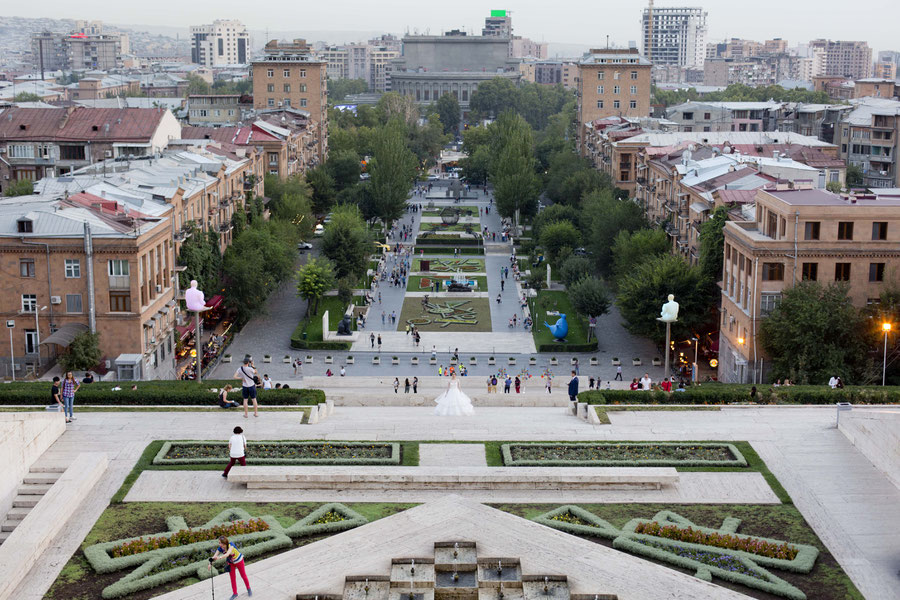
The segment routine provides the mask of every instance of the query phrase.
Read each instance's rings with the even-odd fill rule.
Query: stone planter
[[[232,356],[229,354],[227,354],[223,356],[222,361],[224,363],[231,363],[232,361]]]
[[[652,365],[655,366],[662,366],[662,361],[661,359],[657,357],[652,359]]]
[[[571,365],[575,365],[578,364],[578,359],[573,357],[573,358],[570,359],[570,363]]]
[[[283,363],[288,364],[292,361],[291,360],[290,356],[286,355],[283,358]]]
[[[378,356],[374,356],[372,359],[372,364],[375,365],[380,365],[380,357]]]
[[[550,359],[550,365],[553,366],[558,366],[559,363],[557,358],[555,357],[554,357]]]
[[[494,365],[496,364],[495,357],[492,356],[488,358],[488,365]]]
[[[305,361],[306,364],[312,364],[314,360],[312,355],[307,355]]]
[[[394,365],[399,365],[399,357],[395,356],[393,356],[391,360],[391,364]]]
[[[348,356],[346,359],[346,364],[354,364],[355,362],[355,360],[353,356]]]
[[[437,363],[437,362],[436,358],[430,358],[429,361],[429,365],[436,365]]]
[[[632,365],[635,366],[641,366],[642,364],[642,362],[640,358],[633,358],[632,361]]]
[[[456,358],[451,358],[450,363],[452,365],[456,365],[458,362]]]
[[[272,359],[270,355],[264,355],[263,362],[266,363],[271,363],[272,361]]]
[[[621,360],[620,362],[619,358],[616,357],[611,360],[612,367],[613,366],[620,366],[621,364]]]
[[[333,364],[333,358],[331,355],[327,355],[325,358],[325,364]]]
[[[508,364],[511,365],[515,365],[516,363],[516,359],[513,357],[509,357],[508,360]]]
[[[598,366],[599,362],[598,358],[596,357],[591,357],[590,360],[590,365],[593,366]]]
[[[477,361],[476,357],[470,357],[469,362],[470,365],[477,365]]]
[[[530,357],[529,360],[529,366],[536,366],[537,364],[537,359],[534,357]]]
[[[419,364],[419,358],[414,356],[414,357],[411,358],[411,364],[415,366]]]

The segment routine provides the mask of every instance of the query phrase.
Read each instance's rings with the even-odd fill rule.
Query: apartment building
[[[825,55],[825,76],[842,77],[855,80],[872,77],[872,50],[865,41],[834,41],[822,39],[818,39],[809,42],[810,51],[823,51]]]
[[[848,112],[839,125],[840,156],[849,164],[859,167],[863,172],[864,186],[870,188],[893,188],[900,187],[900,171],[897,160],[898,140],[900,133],[900,101],[883,98],[867,97],[851,100],[852,110]]]
[[[241,95],[236,94],[232,95],[188,95],[188,123],[192,126],[226,126],[236,124],[242,120],[242,108],[240,102]]]
[[[3,347],[0,374],[10,375],[11,351],[18,377],[54,360],[80,332],[94,331],[100,333],[100,345],[106,365],[122,379],[172,378],[175,372],[173,331],[177,315],[174,248],[171,233],[171,208],[156,205],[138,208],[86,192],[69,195],[33,196],[0,200],[0,237],[3,241],[0,263],[5,274],[0,305],[4,320],[13,322],[11,347]]]
[[[642,14],[642,53],[655,65],[675,65],[681,67],[702,67],[706,56],[707,14],[702,8],[680,7],[655,7],[652,12],[652,27],[650,20],[650,11],[645,8]]]
[[[180,137],[181,127],[170,111],[161,109],[68,107],[64,108],[21,108],[13,107],[0,111],[0,191],[5,191],[9,183],[21,179],[37,180],[45,177],[64,174],[98,161],[133,156],[150,156],[165,149],[169,141]]]
[[[109,98],[121,96],[138,96],[141,92],[140,79],[122,75],[110,75],[100,71],[91,71],[86,73],[84,77],[66,87],[68,99],[76,101]]]
[[[876,62],[874,67],[873,76],[880,79],[897,80],[897,65],[892,62]]]
[[[852,108],[851,106],[842,104],[800,104],[789,114],[790,118],[783,121],[779,129],[783,131],[792,131],[801,135],[817,137],[821,140],[830,143],[834,143],[835,139],[834,133],[837,125]]]
[[[140,92],[147,97],[152,98],[183,98],[189,86],[189,81],[182,77],[167,73],[151,73],[138,76]]]
[[[785,110],[785,103],[771,101],[765,102],[708,102],[696,101],[670,107],[666,110],[666,118],[678,124],[678,130],[688,132],[738,131],[742,132],[771,131],[778,131],[778,124]]]
[[[270,110],[275,109],[298,109],[307,113],[310,121],[318,132],[318,161],[323,163],[327,156],[327,63],[314,55],[305,40],[298,39],[290,43],[281,44],[275,39],[266,44],[263,55],[252,62],[254,108]]]
[[[533,82],[544,85],[561,85],[568,90],[575,90],[577,86],[578,68],[578,60],[543,60],[532,63],[534,70],[534,75]]]
[[[587,151],[585,147],[587,131],[593,121],[607,117],[647,117],[650,113],[651,79],[651,63],[634,48],[624,49],[591,50],[578,62],[578,73],[576,85],[576,130],[577,146],[581,155],[586,155]]]
[[[250,46],[250,35],[243,23],[236,20],[216,20],[211,24],[190,27],[191,47],[191,62],[209,67],[220,67],[231,65],[245,64],[249,62]]]
[[[34,68],[41,71],[68,70],[108,70],[122,67],[124,63],[124,56],[130,53],[129,35],[118,32],[105,32],[100,21],[77,21],[74,29],[67,33],[44,31],[32,34],[31,45],[31,57]]]
[[[860,98],[869,97],[895,99],[900,97],[900,84],[892,78],[888,79],[875,77],[856,80],[854,83],[854,98]]]
[[[775,189],[757,189],[753,214],[744,221],[728,221],[724,227],[725,261],[723,274],[718,379],[723,382],[766,382],[768,360],[758,339],[760,324],[779,303],[785,290],[800,281],[811,280],[827,284],[835,281],[848,283],[850,297],[855,306],[862,307],[876,299],[900,266],[900,197],[844,198],[820,189],[789,188],[779,184]]]

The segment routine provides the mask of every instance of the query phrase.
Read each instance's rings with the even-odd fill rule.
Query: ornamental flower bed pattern
[[[673,442],[669,443],[561,443],[557,444],[537,443],[503,444],[501,450],[505,466],[712,466],[747,467],[747,461],[733,444],[719,443],[706,443],[702,444]]]
[[[246,454],[249,461],[258,465],[399,465],[401,460],[400,444],[393,443],[339,442],[248,442]],[[219,464],[228,460],[228,448],[226,442],[176,441],[166,441],[153,461],[153,465]]]
[[[675,525],[660,525],[657,521],[646,523],[638,523],[634,529],[635,533],[710,546],[726,549],[739,550],[764,557],[792,560],[796,557],[799,551],[794,547],[786,543],[778,544],[754,538],[741,537],[728,534],[721,534],[717,532],[705,532],[691,527],[681,528]]]
[[[113,548],[109,552],[112,557],[128,556],[162,548],[166,548],[186,545],[201,541],[216,540],[221,536],[229,537],[269,530],[269,525],[261,519],[248,519],[214,526],[204,529],[182,529],[171,536],[139,538],[122,544]]]
[[[812,546],[736,533],[742,521],[728,516],[718,529],[701,527],[671,511],[660,511],[651,519],[633,519],[620,529],[594,514],[578,506],[566,505],[535,518],[536,522],[571,534],[612,540],[614,548],[663,562],[678,567],[696,571],[696,576],[709,581],[714,577],[794,600],[805,600],[806,596],[800,589],[770,572],[768,567],[805,575],[812,570],[818,555],[818,549]],[[661,537],[651,534],[664,529],[676,536],[693,537],[701,542],[732,538],[734,549]],[[762,548],[791,548],[790,559],[771,556],[741,549],[739,547],[755,550]],[[693,531],[690,535],[676,532]]]

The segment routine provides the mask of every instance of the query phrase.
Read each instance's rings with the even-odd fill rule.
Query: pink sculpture
[[[195,279],[190,282],[190,288],[185,291],[185,299],[188,310],[197,312],[201,312],[210,309],[206,306],[204,293],[196,287],[199,285]]]

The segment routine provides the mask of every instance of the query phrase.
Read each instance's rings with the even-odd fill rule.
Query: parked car
[[[438,181],[440,178],[436,175],[429,175],[428,177],[428,181]]]
[[[297,247],[299,251],[311,250],[313,247],[312,243],[306,242],[300,242]]]
[[[320,223],[315,226],[314,233],[315,236],[320,236],[324,234],[324,226]]]

